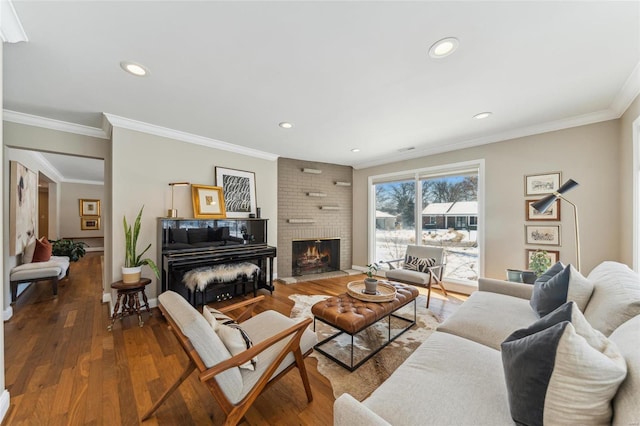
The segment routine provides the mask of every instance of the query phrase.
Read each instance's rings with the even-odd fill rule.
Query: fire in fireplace
[[[330,239],[296,240],[292,242],[292,275],[297,276],[327,272],[339,270],[340,256],[340,238],[332,238]]]

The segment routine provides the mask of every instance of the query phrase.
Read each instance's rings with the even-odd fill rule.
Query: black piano
[[[189,270],[200,267],[227,263],[250,262],[259,266],[261,270],[258,280],[258,287],[273,291],[273,260],[276,256],[276,248],[267,244],[267,219],[232,218],[222,219],[187,219],[159,218],[158,223],[158,237],[159,259],[161,259],[161,292],[172,290],[182,295],[189,301],[189,293],[182,281],[183,275]],[[236,292],[236,284],[216,285],[207,289],[207,303],[224,299]]]

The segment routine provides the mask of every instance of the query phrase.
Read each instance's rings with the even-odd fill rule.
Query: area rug
[[[438,318],[426,308],[426,297],[422,295],[417,298],[417,317],[416,324],[352,373],[316,351],[310,355],[318,359],[318,371],[330,381],[335,398],[347,392],[360,401],[364,399],[374,390],[384,382],[435,329],[439,322]],[[380,341],[388,332],[388,322],[384,320],[356,335],[354,342],[356,360],[360,353],[365,353],[372,347],[377,347]],[[291,318],[313,318],[311,307],[316,303],[331,297],[323,295],[314,295],[308,296],[295,294],[288,297],[295,302],[291,312]],[[338,358],[346,360],[350,353],[348,346],[351,341],[350,337],[342,335],[332,343],[333,347],[322,347]],[[316,320],[316,333],[319,341],[336,332],[325,324]],[[413,318],[413,302],[396,312],[408,318]],[[392,336],[401,322],[392,321]]]

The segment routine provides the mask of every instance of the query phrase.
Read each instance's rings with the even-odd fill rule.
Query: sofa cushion
[[[23,252],[22,259],[22,263],[25,264],[31,263],[33,261],[33,257],[35,252],[36,244],[36,239],[35,237],[31,237],[25,248]]]
[[[640,314],[640,276],[625,265],[620,263],[608,261],[602,263],[592,270],[587,279],[594,283],[594,290],[591,298],[584,312],[585,317],[593,327],[608,336],[619,326],[633,317]]]
[[[50,260],[52,253],[52,244],[44,237],[40,238],[42,239],[36,240],[35,245],[35,250],[33,255],[32,262],[45,262]]]
[[[205,305],[203,308],[203,315],[213,329],[218,335],[226,347],[232,355],[236,355],[249,349],[253,346],[252,340],[243,328],[234,320],[220,311]],[[238,367],[253,370],[254,370],[258,359],[255,357]]]
[[[438,327],[438,331],[450,333],[463,337],[490,347],[499,350],[501,342],[514,331],[527,326],[539,319],[529,305],[529,300],[491,292],[479,291],[471,294],[468,300],[461,305],[453,315],[448,318]]]
[[[617,345],[626,362],[628,371],[626,378],[622,383],[613,401],[613,426],[619,426],[637,424],[640,419],[640,335],[640,314],[621,325],[610,335],[609,339]]]
[[[516,423],[528,425],[542,425],[547,423],[592,425],[610,423],[612,414],[611,401],[627,372],[625,361],[614,343],[610,342],[604,335],[591,327],[572,300],[525,329],[516,331],[501,344],[504,370],[507,385],[511,415]]]
[[[260,313],[253,317],[241,323],[243,328],[256,345],[282,331],[296,324],[296,320],[292,319],[273,310],[269,310]],[[257,363],[255,371],[250,371],[245,369],[241,370],[244,386],[242,395],[246,395],[259,379],[286,344],[290,341],[290,337],[284,339],[268,348],[264,351],[260,353],[260,361]],[[317,342],[316,334],[308,328],[303,333],[300,342],[300,346],[302,354],[310,351]],[[293,353],[288,353],[280,365],[275,371],[272,378],[277,375],[290,365],[296,362]]]
[[[413,284],[424,286],[428,285],[430,281],[430,275],[422,272],[404,269],[395,269],[391,270],[385,271],[385,275],[387,279],[392,280],[403,282],[407,282]]]
[[[433,266],[437,263],[435,258],[421,258],[413,256],[406,255],[403,268],[409,270],[411,270],[426,273],[430,272],[428,268]]]
[[[582,276],[572,265],[567,265],[563,270],[552,276],[544,275],[535,281],[533,292],[531,299],[531,307],[535,310],[539,317],[543,317],[553,311],[566,302],[570,300],[575,301],[579,309],[583,310],[585,309],[592,294],[594,285],[587,279]]]
[[[378,388],[362,403],[392,425],[513,425],[509,412],[501,360],[499,351],[457,336],[436,331]]]
[[[182,332],[189,340],[207,368],[211,367],[231,357],[230,353],[202,315],[181,296],[177,293],[172,291],[166,291],[158,296],[159,302],[175,322]],[[215,376],[216,380],[227,397],[232,403],[240,402],[243,383],[239,368],[231,368]]]

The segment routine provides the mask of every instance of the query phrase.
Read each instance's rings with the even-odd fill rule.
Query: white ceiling
[[[364,167],[545,131],[619,117],[640,90],[640,1],[542,2],[427,2],[293,1],[225,2],[149,1],[127,2],[67,1],[13,1],[30,42],[4,45],[4,109],[94,127],[102,127],[102,112],[286,157]],[[433,60],[426,53],[431,44],[447,35],[459,38],[459,50],[445,59]],[[120,69],[121,60],[134,60],[151,69],[148,78],[133,77]],[[491,118],[475,121],[471,116],[482,111],[493,111]],[[288,131],[277,126],[284,120],[295,125]]]

